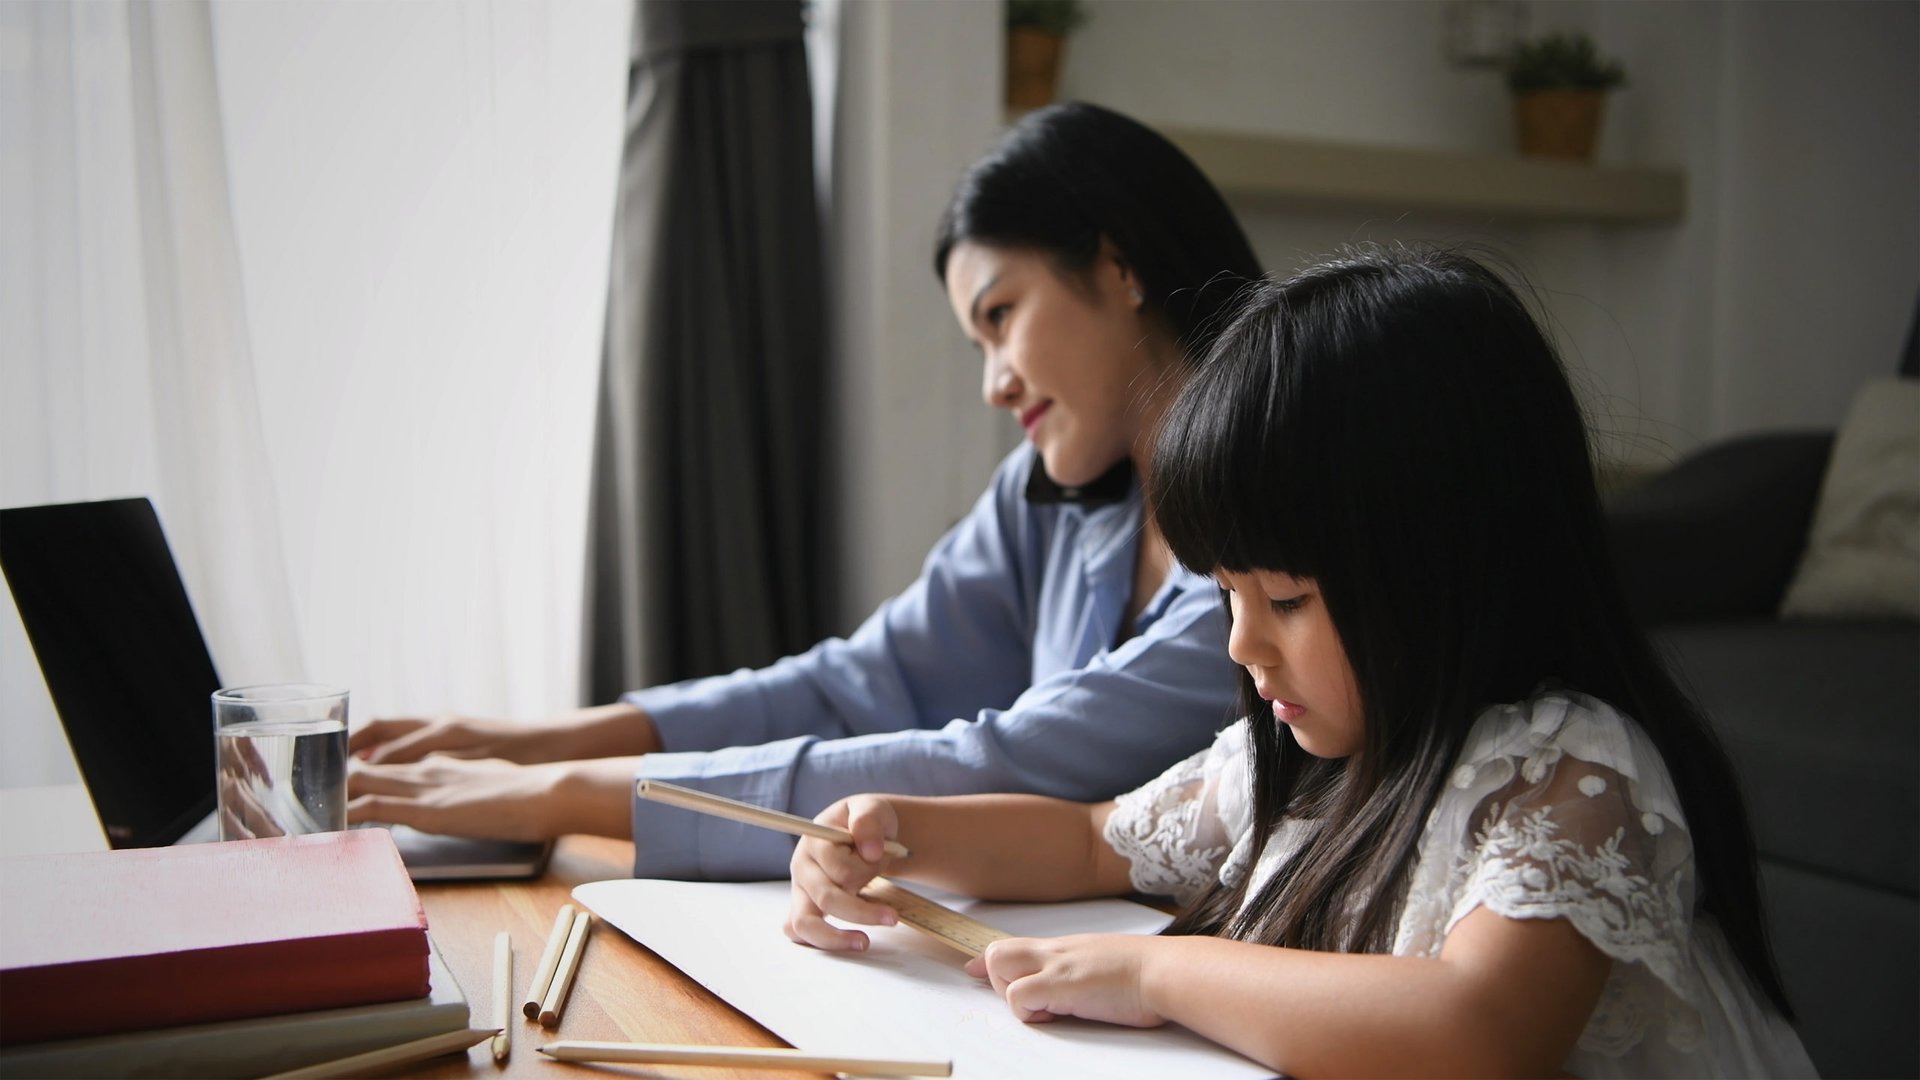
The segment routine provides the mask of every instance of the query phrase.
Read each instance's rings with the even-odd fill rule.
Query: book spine
[[[5,1015],[5,1041],[10,1044],[418,998],[428,994],[428,949],[425,928],[404,928],[350,936],[284,941],[11,970],[0,981],[0,1014]]]

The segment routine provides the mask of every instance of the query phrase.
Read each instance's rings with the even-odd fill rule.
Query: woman
[[[765,668],[633,692],[620,702],[524,725],[466,718],[377,720],[353,735],[350,821],[393,821],[441,833],[528,838],[583,832],[634,838],[636,875],[736,879],[784,876],[793,842],[785,836],[632,799],[635,777],[663,780],[807,816],[852,793],[880,788],[931,795],[1010,790],[1079,799],[1111,798],[1207,744],[1230,716],[1235,685],[1215,585],[1177,567],[1144,514],[1137,474],[1147,459],[1153,426],[1207,342],[1235,289],[1260,273],[1249,245],[1218,192],[1178,149],[1138,123],[1093,105],[1061,105],[1028,115],[966,173],[942,221],[933,261],[963,332],[982,352],[986,403],[1014,413],[1029,438],[1005,459],[974,508],[931,552],[918,579],[844,640],[833,639]]]

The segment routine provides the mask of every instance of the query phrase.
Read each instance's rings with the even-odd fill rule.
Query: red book
[[[417,998],[430,991],[426,916],[391,838],[385,830],[370,829],[315,835],[66,855],[38,855],[0,859],[0,1039],[9,1044]]]

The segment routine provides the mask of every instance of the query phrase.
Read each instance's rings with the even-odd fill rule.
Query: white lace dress
[[[1639,726],[1604,703],[1576,693],[1547,690],[1526,701],[1485,711],[1472,729],[1448,784],[1427,821],[1392,949],[1396,955],[1436,956],[1452,926],[1479,906],[1511,918],[1565,918],[1615,962],[1599,1002],[1564,1069],[1579,1077],[1728,1076],[1812,1076],[1815,1072],[1796,1035],[1751,982],[1712,921],[1694,914],[1695,872],[1689,832],[1662,758]],[[1193,900],[1216,879],[1234,885],[1251,870],[1262,881],[1297,850],[1299,835],[1285,824],[1253,868],[1247,728],[1244,720],[1221,733],[1213,745],[1120,800],[1106,827],[1106,840],[1131,866],[1132,884],[1142,892]]]

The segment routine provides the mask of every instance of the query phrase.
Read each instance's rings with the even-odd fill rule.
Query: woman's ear
[[[1111,267],[1111,272],[1117,274],[1117,281],[1130,307],[1137,312],[1144,306],[1145,296],[1139,277],[1121,251],[1109,240],[1103,237],[1101,241],[1100,260]]]

